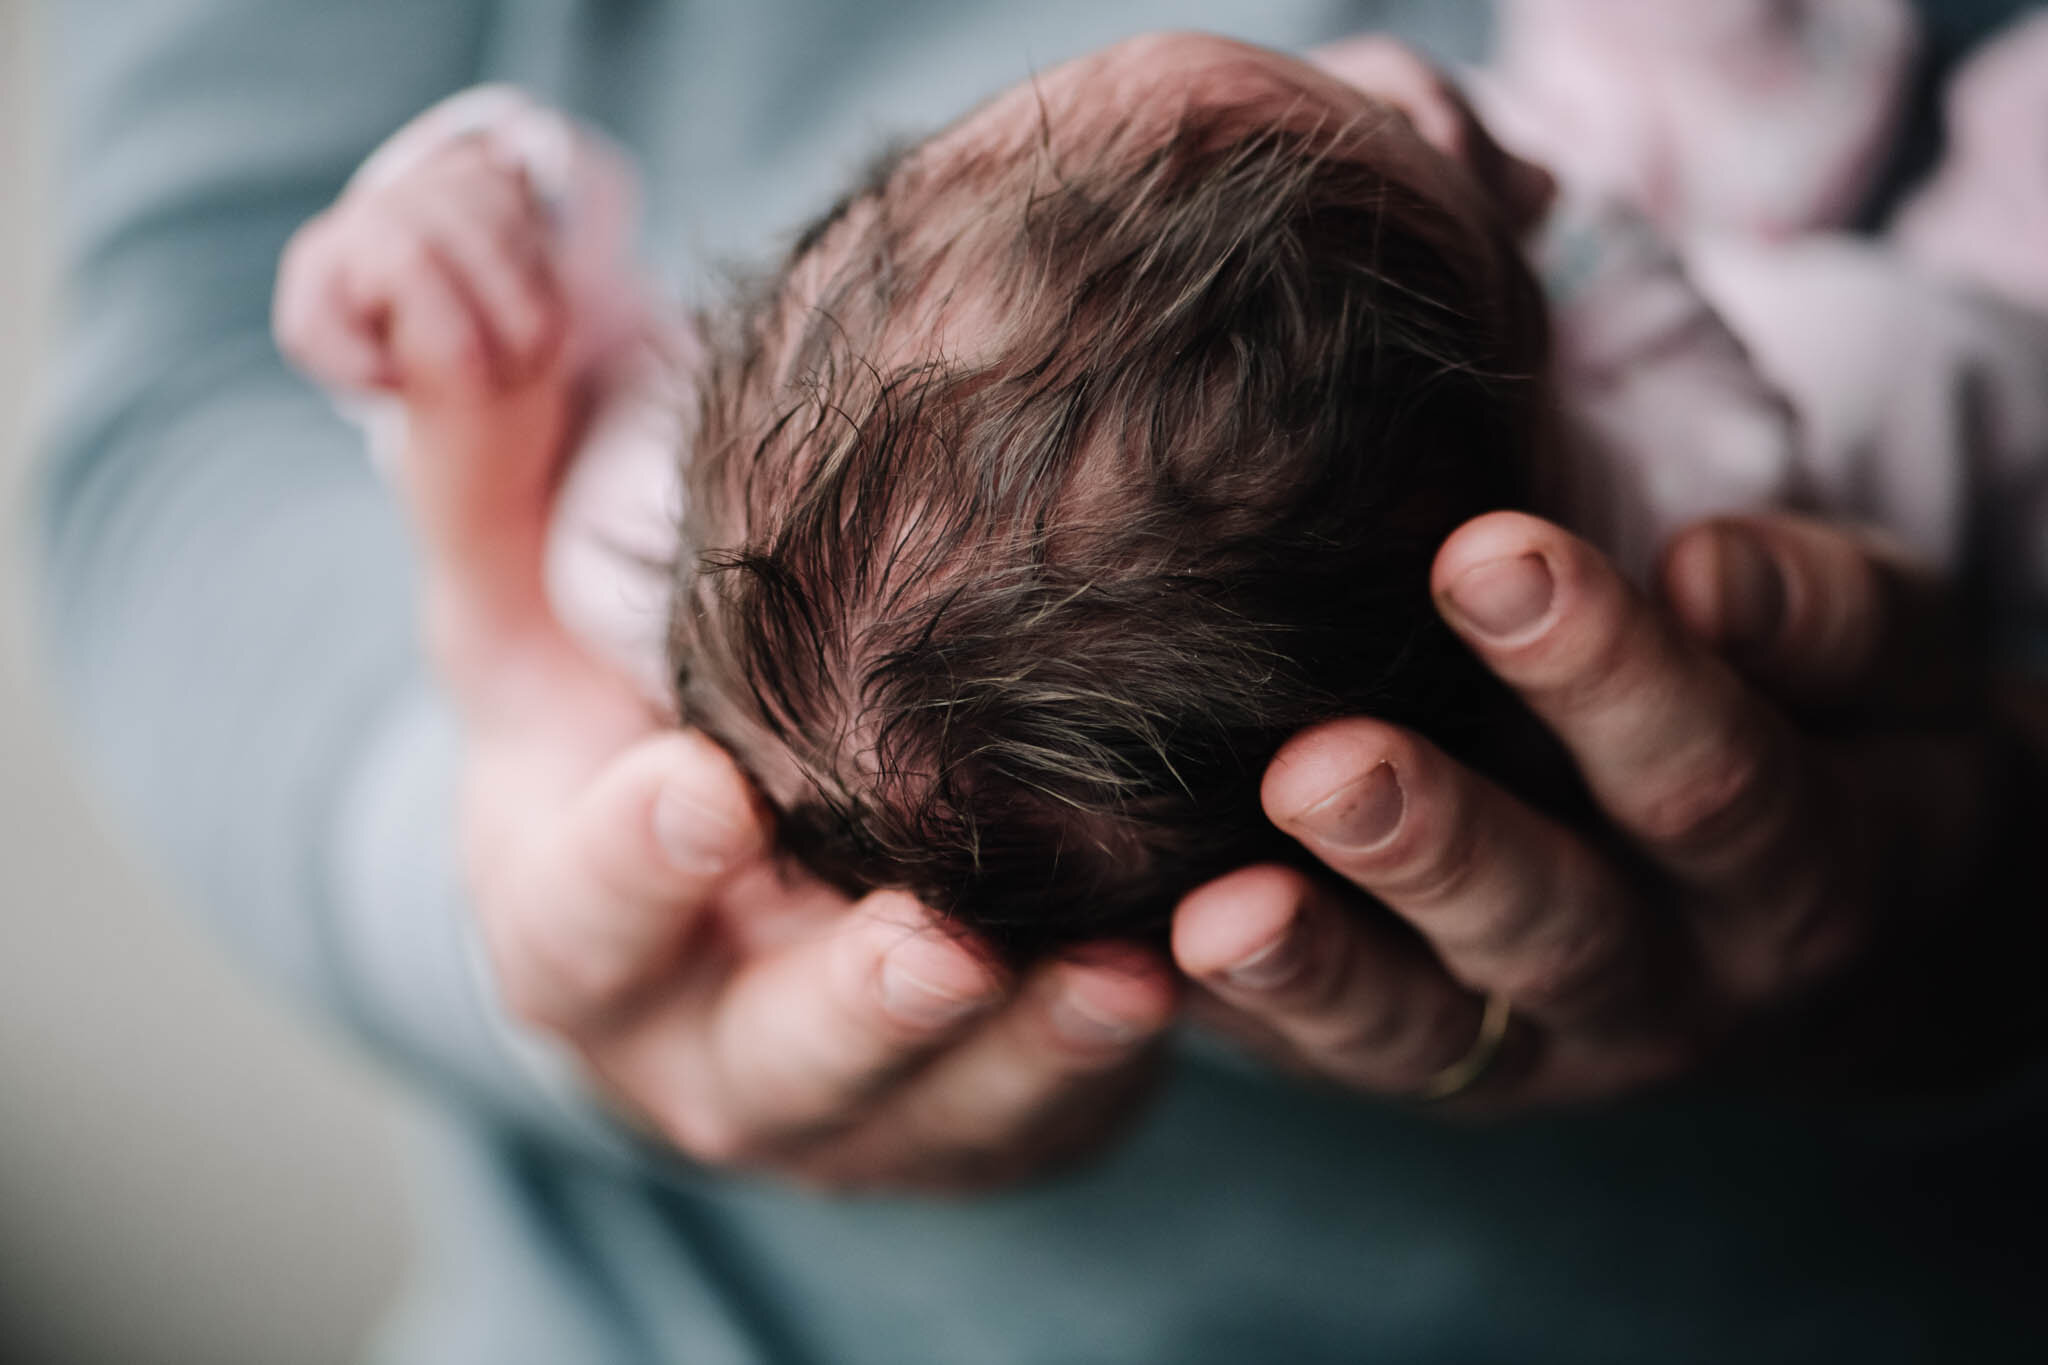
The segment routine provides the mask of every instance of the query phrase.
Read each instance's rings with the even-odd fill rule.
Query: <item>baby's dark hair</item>
[[[1527,500],[1543,362],[1543,309],[1504,232],[1476,227],[1372,163],[1369,129],[1190,105],[1162,137],[1062,138],[1048,114],[1032,147],[891,157],[798,244],[782,271],[706,326],[710,353],[689,488],[671,648],[683,716],[726,744],[768,792],[788,851],[847,891],[899,886],[954,916],[1014,963],[1087,939],[1163,936],[1176,900],[1201,881],[1251,861],[1304,859],[1260,812],[1260,773],[1288,736],[1317,721],[1364,712],[1413,727],[1513,781],[1527,728],[1503,693],[1437,619],[1427,585],[1434,550],[1466,518]]]

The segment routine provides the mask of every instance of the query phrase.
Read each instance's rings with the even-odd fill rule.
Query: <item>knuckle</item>
[[[1469,1001],[1453,993],[1446,993],[1431,1006],[1390,1013],[1389,1026],[1373,1054],[1390,1082],[1410,1089],[1419,1087],[1472,1051],[1480,1026]]]
[[[410,219],[394,213],[381,213],[374,233],[364,233],[365,255],[387,273],[395,273],[426,258],[426,244],[424,231]]]
[[[510,262],[536,272],[542,267],[547,240],[544,225],[521,201],[507,197],[489,206],[489,239],[497,250]]]
[[[445,325],[425,324],[410,330],[402,322],[398,328],[398,347],[409,365],[417,367],[417,372],[438,384],[465,385],[478,382],[488,369],[488,351],[466,320],[453,319]]]
[[[1413,1070],[1425,1075],[1435,1068],[1428,1060],[1440,1022],[1418,1017],[1414,1011],[1391,1002],[1375,1001],[1356,1005],[1340,1015],[1330,1016],[1322,1027],[1304,1031],[1296,1042],[1307,1054],[1348,1070],[1379,1069]]]
[[[1561,706],[1582,714],[1593,714],[1614,707],[1617,700],[1642,695],[1646,673],[1656,666],[1643,657],[1644,634],[1627,603],[1591,594],[1593,599],[1577,619],[1548,633],[1528,647],[1534,656],[1537,690],[1553,690]]]
[[[1498,895],[1475,908],[1481,912],[1459,926],[1463,933],[1450,933],[1448,924],[1437,937],[1442,948],[1464,962],[1482,964],[1497,971],[1503,965],[1526,960],[1532,951],[1542,952],[1545,942],[1558,936],[1552,921],[1560,915],[1534,876],[1513,886],[1503,900]]]
[[[1347,1027],[1355,1010],[1349,1008],[1348,975],[1342,954],[1320,951],[1314,944],[1296,943],[1286,948],[1295,960],[1293,979],[1282,987],[1294,1012],[1311,1019],[1336,1020]]]
[[[487,133],[476,132],[456,139],[448,144],[442,152],[446,170],[473,173],[493,170],[497,164]]]
[[[394,232],[384,246],[383,263],[387,277],[396,281],[410,281],[438,269],[436,249],[429,234],[422,228],[408,226]]]
[[[1342,1018],[1346,1010],[1352,956],[1343,936],[1345,927],[1327,907],[1312,903],[1304,904],[1263,971],[1257,987],[1270,1006],[1284,1010],[1287,1014],[1309,1020]]]
[[[1291,1045],[1315,1070],[1363,1079],[1368,1083],[1401,1086],[1418,1085],[1465,1053],[1471,1044],[1475,1025],[1459,992],[1430,992],[1419,1000],[1416,992],[1395,991],[1333,999],[1322,1012],[1307,1017],[1289,1030]]]
[[[393,181],[393,187],[411,195],[440,197],[463,190],[491,171],[496,161],[489,147],[488,134],[472,132],[449,140]]]
[[[1470,893],[1484,864],[1481,846],[1481,816],[1465,791],[1432,818],[1416,810],[1387,853],[1391,867],[1381,885],[1387,893],[1424,905],[1437,906],[1459,903]]]
[[[1636,821],[1639,831],[1651,842],[1684,850],[1718,842],[1770,809],[1782,790],[1782,774],[1773,759],[1774,747],[1747,735],[1732,743],[1718,742],[1706,751],[1670,764],[1668,772],[1652,778],[1651,793],[1639,806]]]
[[[1557,1013],[1584,999],[1615,975],[1614,969],[1626,950],[1625,938],[1613,925],[1598,922],[1580,925],[1577,930],[1528,947],[1505,966],[1498,985],[1517,1005],[1536,1013]]]

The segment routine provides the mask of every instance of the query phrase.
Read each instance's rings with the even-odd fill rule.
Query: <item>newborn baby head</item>
[[[1469,516],[1525,501],[1534,470],[1544,320],[1534,287],[1484,196],[1389,107],[1297,60],[1208,37],[1139,39],[1046,72],[928,142],[888,159],[797,243],[782,271],[712,319],[671,638],[682,716],[723,742],[762,786],[791,854],[845,890],[898,886],[951,914],[1015,962],[1088,938],[1162,935],[1176,900],[1199,882],[1247,862],[1303,858],[1260,812],[1260,773],[1290,733],[1353,712],[1410,725],[1513,782],[1528,727],[1435,615],[1427,585],[1435,547]]]

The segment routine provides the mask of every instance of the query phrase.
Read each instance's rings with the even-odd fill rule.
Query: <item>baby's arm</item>
[[[439,139],[385,174],[360,174],[334,206],[301,229],[285,253],[275,303],[275,327],[282,347],[310,375],[336,391],[386,395],[400,406],[402,433],[388,451],[421,548],[427,639],[448,679],[462,692],[489,669],[474,640],[547,637],[556,632],[542,586],[545,535],[554,484],[571,429],[579,377],[563,342],[571,321],[558,271],[552,218],[520,165],[486,134]]]

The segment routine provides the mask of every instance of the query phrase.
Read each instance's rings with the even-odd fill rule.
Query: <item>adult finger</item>
[[[1002,1002],[1007,984],[995,966],[936,923],[930,913],[902,893],[872,893],[831,926],[781,952],[743,961],[720,959],[713,944],[690,953],[698,977],[678,976],[661,1004],[638,1018],[610,1050],[615,1085],[651,1100],[653,1116],[686,1150],[712,1163],[751,1162],[780,1157],[823,1134],[847,1129],[864,1116],[875,1097]]]
[[[1746,871],[1758,837],[1776,834],[1799,787],[1789,770],[1800,753],[1783,727],[1729,668],[1686,639],[1633,591],[1599,551],[1549,523],[1521,514],[1496,512],[1466,524],[1451,536],[1437,556],[1432,582],[1445,618],[1503,681],[1513,687],[1568,748],[1602,809],[1683,880],[1713,885]]]
[[[1330,890],[1290,869],[1264,865],[1230,874],[1193,891],[1177,910],[1174,932],[1175,959],[1193,979],[1276,1035],[1312,1070],[1344,1083],[1395,1094],[1414,1094],[1469,1052],[1480,1029],[1483,1000],[1453,980],[1418,941],[1351,913]]]
[[[1675,535],[1663,559],[1659,578],[1667,600],[1689,631],[1781,697],[1830,710],[1882,714],[1894,725],[1954,716],[1982,698],[1982,680],[1967,663],[1982,654],[1969,646],[1962,619],[1938,577],[1892,541],[1869,531],[1785,515],[1715,518]]]
[[[835,1183],[893,1178],[921,1188],[983,1188],[1060,1164],[1105,1138],[1133,1110],[1135,1094],[1145,1088],[1157,1042],[1172,1020],[1177,994],[1174,980],[1155,953],[1130,945],[1105,944],[1035,968],[1004,1007],[889,1093],[859,1130],[824,1145],[809,1167]]]
[[[1599,551],[1549,523],[1518,513],[1491,513],[1452,534],[1437,556],[1432,582],[1444,616],[1498,676],[1516,690],[1570,751],[1602,810],[1680,882],[1701,892],[1699,925],[1727,985],[1743,994],[1761,994],[1839,962],[1858,928],[1842,914],[1850,899],[1835,894],[1826,821],[1833,808],[1812,755],[1797,734],[1721,661],[1694,643],[1634,592]]]
[[[956,1165],[979,1158],[1029,1151],[1033,1136],[1061,1126],[1066,1116],[1101,1096],[1104,1081],[1125,1069],[1160,1037],[1172,1020],[1176,998],[1175,983],[1156,954],[1129,945],[1102,945],[1070,959],[1046,963],[1032,972],[1003,1010],[917,1075],[878,1118],[903,1149]]]
[[[1261,794],[1268,816],[1336,873],[1366,891],[1420,931],[1455,978],[1481,992],[1506,995],[1521,1013],[1548,1025],[1578,1031],[1641,1031],[1663,1025],[1661,1008],[1678,994],[1658,925],[1640,914],[1635,890],[1576,835],[1405,730],[1376,721],[1349,718],[1294,736],[1268,768]]]
[[[510,1007],[528,1021],[576,1036],[603,1027],[646,985],[672,967],[676,951],[723,880],[761,856],[768,838],[750,789],[724,750],[694,731],[666,731],[634,744],[605,768],[561,817],[551,820],[537,853],[521,859],[516,848],[473,848],[470,863],[486,879],[496,874],[513,880],[479,898],[483,931]],[[519,831],[497,830],[485,835],[507,844],[522,838]]]

